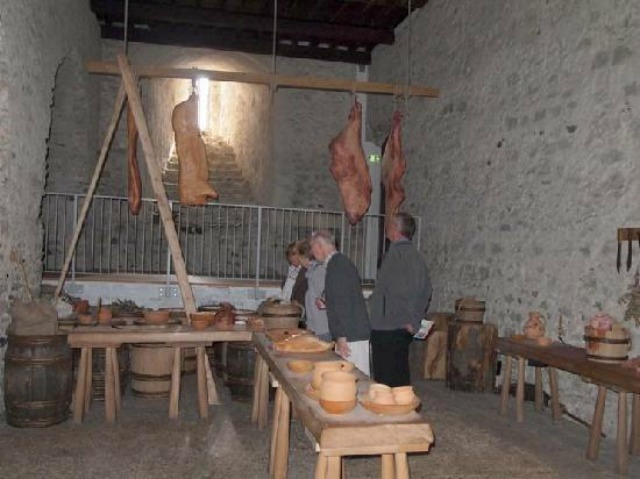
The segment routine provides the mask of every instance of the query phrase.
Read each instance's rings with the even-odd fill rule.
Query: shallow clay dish
[[[332,414],[344,414],[349,412],[354,409],[357,403],[356,399],[344,401],[332,401],[321,399],[319,401],[321,406],[327,413]]]
[[[382,405],[373,403],[366,397],[361,397],[360,402],[364,408],[371,412],[381,415],[400,415],[407,414],[415,410],[420,405],[420,401],[416,396],[411,404],[403,405]]]
[[[170,310],[145,310],[144,313],[144,319],[147,324],[156,325],[164,325],[169,323],[170,314]]]
[[[287,362],[288,369],[297,374],[304,374],[310,372],[314,366],[312,361],[306,360],[292,359]]]

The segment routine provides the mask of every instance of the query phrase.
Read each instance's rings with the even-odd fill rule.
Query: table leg
[[[407,457],[407,453],[395,453],[395,465],[396,479],[409,479],[409,471]]]
[[[617,474],[628,475],[628,468],[629,454],[627,440],[627,393],[620,390],[618,400],[618,412],[617,429],[616,452],[616,466],[615,470]]]
[[[597,460],[599,453],[599,449],[606,398],[607,391],[604,386],[599,386],[597,400],[591,427],[588,447],[586,457],[590,460]]]
[[[503,380],[501,396],[501,403],[500,412],[502,415],[506,415],[508,411],[509,403],[509,392],[511,384],[512,364],[512,356],[505,356],[505,367],[503,373]]]
[[[110,350],[114,348],[106,348],[105,351],[105,393],[105,415],[107,423],[114,423],[116,414],[115,403],[114,380],[113,362],[111,360],[111,355]]]
[[[83,419],[84,409],[85,405],[86,381],[87,360],[88,354],[88,348],[82,348],[78,369],[78,373],[74,401],[74,410],[73,414],[75,423],[81,423]]]
[[[114,387],[115,403],[116,413],[120,412],[122,407],[121,400],[121,392],[119,363],[118,356],[116,348],[110,348],[111,352],[111,360],[113,364],[114,376]]]
[[[629,450],[631,455],[640,455],[640,394],[633,394],[632,419],[630,441],[630,446]]]
[[[276,446],[278,435],[278,429],[279,421],[281,410],[282,396],[282,392],[281,388],[276,389],[276,394],[274,406],[274,415],[272,427],[271,441],[270,445],[269,468],[269,473],[271,477],[274,472],[275,459],[276,451]]]
[[[197,373],[198,395],[200,418],[208,418],[208,407],[206,383],[206,375],[204,359],[204,348],[200,347],[196,347],[197,359]]]
[[[181,348],[174,348],[174,352],[171,377],[171,383],[169,407],[169,419],[177,419],[179,415],[179,402],[181,382]]]
[[[553,421],[557,421],[561,419],[562,413],[560,406],[559,397],[557,370],[549,366],[548,369],[550,387],[552,410],[552,417]]]
[[[207,391],[207,400],[209,406],[217,405],[221,405],[217,391],[210,363],[206,350],[205,346],[199,346],[203,352],[204,364],[205,368]]]
[[[259,399],[260,400],[258,410],[258,422],[259,430],[263,430],[267,426],[268,420],[269,389],[269,369],[267,363],[262,359],[262,364],[260,380]]]
[[[525,378],[525,370],[526,362],[525,358],[519,357],[518,360],[518,376],[517,380],[516,401],[516,410],[517,422],[522,423],[524,420],[524,400]]]
[[[260,403],[260,389],[261,385],[260,380],[260,374],[262,366],[263,360],[261,356],[257,353],[254,372],[253,398],[252,409],[251,422],[255,424],[258,420],[258,411]]]
[[[543,404],[543,396],[542,373],[542,369],[539,367],[534,367],[535,373],[535,407],[537,412],[541,412]]]
[[[327,479],[341,479],[341,456],[328,456],[328,464]]]
[[[93,365],[92,354],[92,348],[88,348],[87,355],[87,365],[85,386],[84,403],[84,409],[85,413],[89,412],[91,406],[92,398],[92,369]]]
[[[381,479],[395,479],[395,463],[393,454],[381,454]]]
[[[277,479],[284,479],[287,475],[289,444],[290,408],[290,401],[281,387],[277,388],[281,392],[281,401],[280,412],[278,422],[278,428],[276,445],[274,471],[274,477]],[[329,475],[331,478],[331,458],[329,458]]]
[[[314,479],[325,479],[327,475],[327,471],[328,465],[327,457],[319,453],[316,464],[314,474]]]

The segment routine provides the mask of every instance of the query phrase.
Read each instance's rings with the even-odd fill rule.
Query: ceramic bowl
[[[389,392],[377,391],[371,401],[376,404],[381,405],[395,405],[396,403],[393,393]]]
[[[393,397],[396,404],[401,405],[408,405],[413,403],[415,395],[414,395],[413,391],[402,391],[404,392],[393,393]]]
[[[356,399],[351,400],[347,401],[330,401],[320,398],[319,402],[321,406],[327,413],[332,414],[344,414],[354,409],[356,405]]]
[[[369,398],[372,402],[375,396],[378,391],[387,392],[387,393],[391,392],[391,388],[389,386],[382,384],[376,383],[374,383],[369,386],[368,394]]]
[[[196,312],[190,314],[190,318],[193,325],[194,320],[195,321],[201,321],[205,322],[209,325],[213,325],[214,321],[215,313],[211,312]]]
[[[413,394],[414,391],[412,386],[408,385],[410,386],[403,386],[390,388],[393,394],[404,393],[409,393]]]
[[[208,320],[206,319],[194,319],[192,316],[191,321],[191,325],[194,330],[198,330],[198,331],[206,329],[210,325]]]
[[[170,314],[170,310],[145,310],[143,314],[146,324],[161,325],[169,323]]]
[[[304,374],[310,372],[314,367],[312,361],[306,360],[292,359],[287,362],[287,367],[293,372],[299,374]]]

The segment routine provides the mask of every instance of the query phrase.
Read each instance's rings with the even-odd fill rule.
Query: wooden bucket
[[[171,375],[173,360],[174,348],[162,345],[154,344],[133,344],[131,347],[131,388],[134,395],[145,398],[163,398],[169,396],[171,384]]]
[[[484,318],[485,310],[485,302],[476,300],[475,298],[463,298],[455,300],[455,304],[456,320],[466,322],[482,323]]]
[[[5,356],[4,397],[7,424],[17,427],[46,427],[65,421],[68,417],[72,394],[73,381],[72,358],[66,335],[34,336],[9,335]]]
[[[447,371],[446,384],[450,389],[455,390],[474,392],[491,392],[494,388],[496,369],[496,354],[495,347],[498,335],[496,325],[488,324],[455,321],[449,324],[447,342]]]
[[[631,341],[629,333],[626,328],[615,328],[605,333],[601,333],[596,329],[586,325],[584,337],[587,358],[593,361],[608,363],[618,363],[628,360],[628,353],[631,348]]]
[[[266,330],[275,329],[294,329],[299,327],[300,316],[262,316],[263,323]]]
[[[230,389],[232,400],[239,401],[250,401],[252,397],[254,380],[254,372],[256,356],[256,352],[252,342],[227,342],[226,361],[226,374],[227,372],[226,384]]]

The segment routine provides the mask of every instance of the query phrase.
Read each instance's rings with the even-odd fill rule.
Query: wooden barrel
[[[133,344],[131,347],[131,388],[134,395],[145,398],[161,398],[169,396],[171,384],[171,375],[173,360],[174,348],[162,345],[154,344]]]
[[[446,384],[450,389],[455,390],[474,392],[491,392],[494,388],[496,369],[496,353],[495,348],[497,337],[497,327],[492,324],[486,324],[455,321],[449,324],[447,342],[447,369]]]
[[[285,303],[270,301],[265,301],[259,306],[258,313],[264,317],[286,317],[301,318],[303,309],[300,305],[292,303]]]
[[[455,304],[456,320],[458,321],[482,323],[484,318],[485,310],[485,302],[476,300],[475,298],[463,298],[455,300]]]
[[[73,377],[71,349],[67,346],[67,335],[35,336],[27,336],[9,335],[5,359],[4,396],[7,424],[17,427],[46,427],[65,421],[68,416],[72,395]]]
[[[196,372],[197,366],[197,356],[195,348],[191,347],[192,348],[182,348],[182,374],[192,374]]]
[[[251,401],[253,390],[255,361],[257,353],[252,342],[227,342],[226,361],[226,374],[227,372],[226,384],[230,389],[232,400],[239,401]]]
[[[606,363],[618,363],[628,360],[628,353],[631,347],[631,341],[629,333],[626,328],[617,328],[602,334],[596,329],[586,325],[584,337],[587,358],[594,361]]]
[[[424,379],[446,379],[447,357],[447,340],[449,323],[455,319],[453,313],[445,313],[435,312],[427,314],[426,319],[434,322],[432,330],[424,341],[424,356],[422,361],[423,367],[422,375]]]

